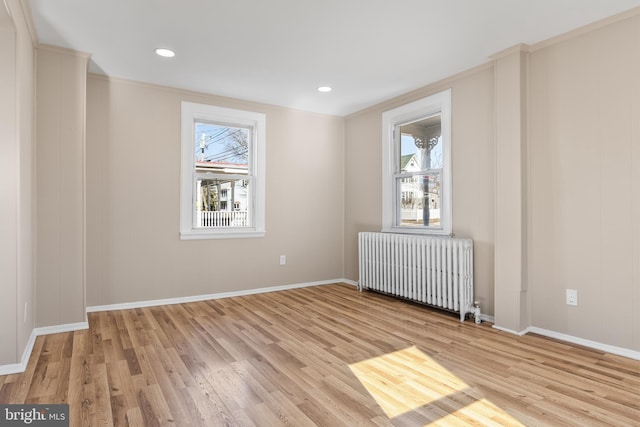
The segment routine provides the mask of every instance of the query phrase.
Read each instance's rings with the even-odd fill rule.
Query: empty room
[[[314,1],[308,0],[166,1],[4,0],[0,12],[0,426],[586,426],[640,426],[640,0],[483,0]]]

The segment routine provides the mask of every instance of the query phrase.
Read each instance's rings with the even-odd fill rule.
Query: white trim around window
[[[181,168],[180,201],[180,236],[181,240],[231,238],[249,238],[264,237],[266,232],[265,221],[266,114],[183,101],[181,105]],[[241,179],[248,178],[251,184],[251,190],[249,200],[250,227],[217,227],[209,228],[197,227],[194,219],[196,215],[196,182],[198,178],[195,166],[195,154],[196,146],[195,123],[201,121],[250,129],[250,136],[248,145],[249,157],[248,176],[231,177]]]
[[[382,118],[382,231],[399,233],[418,234],[452,235],[451,160],[451,88],[435,94],[384,112]],[[399,184],[402,178],[410,175],[401,171],[401,143],[400,128],[438,114],[441,116],[442,160],[441,178],[440,199],[440,221],[439,225],[421,226],[407,226],[402,224],[401,217],[401,191]],[[432,175],[434,171],[426,171],[423,175]]]

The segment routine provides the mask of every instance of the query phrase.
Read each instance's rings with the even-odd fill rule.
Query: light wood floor
[[[0,403],[70,403],[71,426],[147,425],[200,426],[303,426],[312,425],[335,426],[509,425],[548,426],[640,426],[640,362],[533,335],[518,337],[469,321],[462,323],[450,315],[372,293],[359,293],[350,285],[340,284],[185,304],[89,314],[90,330],[38,337],[26,373],[0,377]]]

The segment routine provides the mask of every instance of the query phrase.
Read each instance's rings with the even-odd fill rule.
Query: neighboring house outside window
[[[383,231],[404,233],[450,235],[452,230],[451,213],[450,102],[450,89],[383,113]]]
[[[263,237],[265,232],[264,214],[265,162],[265,132],[266,118],[264,114],[194,103],[182,102],[182,143],[181,200],[180,239],[230,238],[239,237]]]

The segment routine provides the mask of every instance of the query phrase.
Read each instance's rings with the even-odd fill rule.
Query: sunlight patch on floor
[[[471,404],[464,407],[441,418],[434,423],[428,424],[431,426],[439,425],[446,426],[458,425],[461,420],[469,420],[471,424],[486,426],[495,426],[524,427],[524,425],[512,417],[503,410],[486,399],[480,399]]]
[[[468,399],[468,395],[464,392],[470,387],[463,381],[416,347],[412,347],[349,365],[351,370],[390,419],[395,418],[407,413],[440,401],[438,407],[434,409],[434,413],[443,413],[436,423],[446,425],[462,419],[481,420],[488,424],[518,426],[523,425],[486,399],[477,400],[458,408],[457,397],[463,395]],[[447,413],[441,409],[444,405],[458,409]]]

